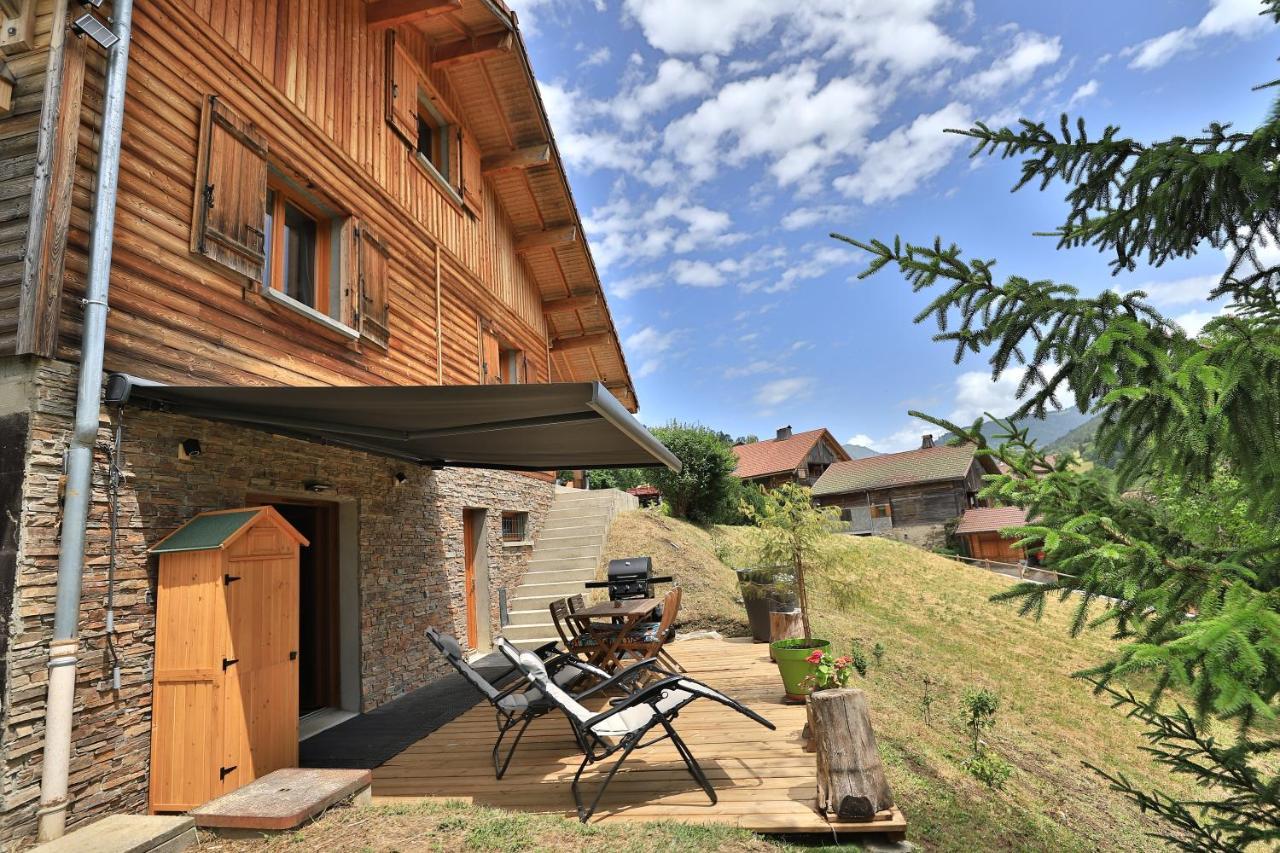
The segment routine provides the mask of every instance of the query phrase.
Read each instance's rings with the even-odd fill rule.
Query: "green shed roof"
[[[256,507],[237,511],[204,513],[195,517],[176,530],[151,549],[151,553],[167,553],[219,549],[239,531],[264,512],[265,507]]]

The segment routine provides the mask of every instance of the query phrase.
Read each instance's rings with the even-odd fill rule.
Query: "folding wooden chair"
[[[673,725],[680,711],[687,705],[701,697],[716,701],[752,719],[771,730],[777,727],[762,716],[705,684],[684,676],[665,677],[613,701],[608,708],[598,713],[591,711],[557,685],[537,655],[520,651],[499,637],[496,644],[501,653],[525,674],[530,683],[543,692],[547,699],[565,713],[584,756],[571,785],[580,822],[586,823],[595,811],[602,796],[622,764],[633,751],[667,739],[671,740],[690,774],[714,804],[718,801],[714,788]],[[580,777],[588,766],[621,752],[603,780],[588,806],[579,790]],[[591,692],[599,692],[610,686],[630,687],[633,679],[656,668],[656,660],[648,659],[622,671],[607,682],[597,685]],[[665,731],[649,740],[644,739],[657,726]]]
[[[673,639],[675,634],[675,624],[682,596],[681,587],[675,587],[665,596],[661,605],[661,617],[659,621],[642,623],[628,632],[619,646],[619,650],[626,655],[640,659],[655,658],[681,673],[686,672],[685,668],[665,649],[665,645]]]

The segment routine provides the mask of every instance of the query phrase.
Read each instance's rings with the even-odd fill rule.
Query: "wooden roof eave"
[[[493,0],[477,0],[512,34],[514,41],[513,48],[502,56],[490,57],[483,61],[490,63],[516,62],[527,84],[529,93],[536,107],[536,117],[551,150],[551,161],[571,214],[571,220],[567,225],[574,227],[579,235],[583,234],[582,221],[547,114],[546,109],[539,91],[516,15],[500,3]],[[607,333],[610,341],[594,344],[591,349],[605,349],[607,357],[615,358],[622,371],[622,381],[615,379],[606,384],[633,413],[639,408],[633,381],[590,249],[584,237],[560,250],[582,252],[599,304],[593,307],[603,315],[605,328],[588,330],[585,334]],[[577,322],[587,329],[577,308],[573,312]],[[585,380],[597,378],[593,376],[581,376],[576,378]],[[535,204],[540,200],[534,192]],[[563,366],[572,370],[565,361]]]

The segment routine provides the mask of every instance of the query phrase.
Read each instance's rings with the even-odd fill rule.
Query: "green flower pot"
[[[785,639],[771,643],[770,648],[781,675],[787,700],[794,702],[803,702],[812,691],[811,687],[803,682],[814,672],[815,666],[806,660],[816,650],[826,651],[831,646],[830,641],[818,639]]]

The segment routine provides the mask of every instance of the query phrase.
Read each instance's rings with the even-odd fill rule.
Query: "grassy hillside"
[[[848,569],[863,590],[863,601],[850,612],[833,612],[829,607],[814,615],[815,631],[845,652],[856,638],[868,651],[878,642],[885,648],[883,662],[858,683],[870,696],[875,729],[897,799],[911,822],[910,839],[931,849],[1034,849],[1038,850],[1153,849],[1157,844],[1143,834],[1155,825],[1080,763],[1084,760],[1168,790],[1191,793],[1191,788],[1155,768],[1142,751],[1141,730],[1069,675],[1106,657],[1113,645],[1099,632],[1074,640],[1067,635],[1070,605],[1051,606],[1042,622],[1019,618],[1013,609],[987,600],[1012,581],[908,546],[880,539],[848,538]],[[717,557],[712,533],[644,511],[618,518],[608,548],[609,556],[652,555],[658,572],[673,574],[685,588],[683,627],[721,627],[745,635],[745,619],[732,572]],[[995,689],[1001,700],[998,721],[987,742],[1017,769],[1003,791],[990,791],[960,767],[968,751],[959,718],[959,701],[965,687]],[[715,531],[722,554],[731,554],[742,533],[732,527]],[[930,724],[921,711],[925,676],[935,682]]]

